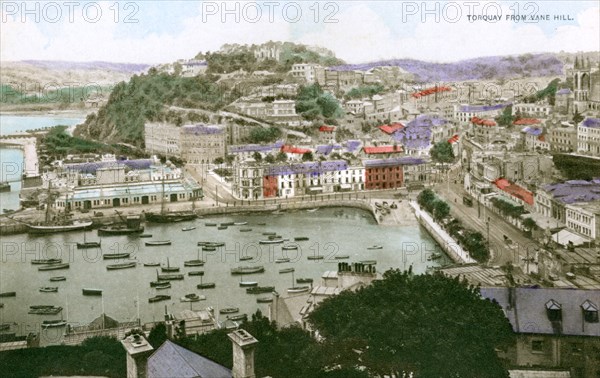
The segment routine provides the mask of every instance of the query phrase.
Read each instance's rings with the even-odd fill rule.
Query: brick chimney
[[[127,378],[147,378],[147,362],[148,358],[152,353],[154,349],[142,335],[133,334],[121,341],[127,353]]]
[[[227,335],[232,342],[233,350],[233,361],[232,378],[255,378],[254,365],[254,352],[256,345],[258,342],[253,336],[243,329],[239,329]]]

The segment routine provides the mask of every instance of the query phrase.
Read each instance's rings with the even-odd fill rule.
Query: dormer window
[[[592,323],[599,323],[598,308],[595,304],[588,300],[584,301],[581,306],[583,313],[583,315],[585,322]]]
[[[557,302],[552,299],[545,304],[547,312],[548,319],[553,322],[554,321],[561,321],[562,319],[562,306]]]

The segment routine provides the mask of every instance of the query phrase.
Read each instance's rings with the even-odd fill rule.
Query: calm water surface
[[[232,276],[229,269],[243,265],[264,265],[265,273],[242,276],[244,280],[258,281],[259,285],[274,286],[280,294],[285,295],[286,289],[294,284],[291,273],[280,274],[279,270],[288,267],[295,267],[294,278],[311,277],[317,285],[324,271],[336,270],[339,261],[356,262],[363,260],[377,260],[377,271],[382,272],[390,268],[408,269],[411,264],[415,273],[423,273],[427,266],[444,264],[447,260],[426,261],[427,254],[437,250],[436,244],[421,227],[379,227],[368,213],[359,209],[322,209],[311,213],[302,211],[274,214],[229,215],[199,219],[193,222],[163,225],[147,225],[146,232],[154,236],[148,239],[129,236],[103,237],[101,250],[77,250],[74,243],[83,241],[84,236],[81,232],[58,234],[42,237],[18,235],[2,239],[2,261],[0,265],[0,292],[17,291],[16,298],[0,298],[5,307],[0,310],[0,322],[16,322],[21,330],[34,329],[43,320],[59,319],[61,315],[43,316],[26,314],[30,305],[54,305],[64,307],[62,317],[74,324],[87,324],[102,313],[102,307],[106,314],[120,321],[132,321],[137,318],[138,308],[142,322],[162,320],[165,308],[174,313],[190,308],[190,303],[181,303],[179,298],[190,292],[205,295],[207,300],[191,304],[195,310],[211,306],[217,309],[228,306],[240,307],[240,313],[253,313],[259,308],[266,313],[268,305],[256,303],[257,295],[245,294],[245,288],[239,287],[240,276]],[[179,266],[186,279],[172,282],[172,289],[156,290],[148,284],[156,278],[157,268],[143,267],[143,262],[159,262],[166,265],[168,257],[171,266]],[[275,232],[293,243],[293,237],[306,236],[311,240],[294,243],[299,245],[299,251],[282,251],[282,245],[258,245],[259,240],[267,239],[262,232]],[[124,261],[102,260],[101,253],[131,252],[131,259],[139,264],[133,269],[107,271],[106,265]],[[31,260],[38,258],[60,258],[71,263],[70,269],[44,272],[38,272],[38,265],[31,265]],[[224,241],[227,245],[214,252],[198,252],[197,241]],[[198,290],[196,286],[202,277],[186,275],[193,270],[205,270],[202,282],[216,282],[216,289]],[[242,226],[231,226],[225,230],[205,226],[205,222],[249,222]],[[149,247],[144,245],[145,240],[167,240],[173,241],[171,246]],[[98,288],[103,290],[103,297],[82,296],[82,288]],[[183,267],[184,261],[198,258],[198,254],[206,263],[204,267]],[[147,299],[157,294],[171,294],[172,300],[149,304]],[[45,286],[59,286],[59,293],[40,293],[39,288]],[[284,252],[292,259],[290,263],[276,264],[274,260],[282,257]],[[87,241],[99,240],[96,231],[86,232]],[[238,261],[240,254],[254,256],[254,261]],[[49,277],[66,276],[65,282],[50,282]],[[325,256],[323,260],[307,260],[307,256],[317,254]],[[349,260],[335,260],[335,255],[350,255]],[[194,225],[198,228],[184,233],[181,228]],[[371,245],[382,245],[382,250],[367,250]],[[240,228],[252,228],[251,232],[240,232]]]

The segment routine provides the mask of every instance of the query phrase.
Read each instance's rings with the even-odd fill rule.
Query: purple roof
[[[512,103],[503,103],[505,104],[487,105],[465,105],[460,107],[462,113],[463,112],[475,113],[482,112],[498,110],[502,109],[508,106],[512,105]]]
[[[97,162],[83,163],[65,164],[64,166],[65,170],[76,171],[83,173],[90,173],[95,174],[98,169],[113,166],[116,164],[120,164],[135,170],[146,169],[150,168],[153,162],[151,159],[139,159],[135,160],[125,160],[114,162]]]
[[[559,90],[556,92],[556,95],[567,95],[572,93],[570,89],[566,88]]]
[[[349,152],[353,152],[357,150],[360,146],[361,145],[361,141],[357,140],[350,140],[346,141],[346,148]]]
[[[526,127],[522,129],[522,132],[524,132],[531,135],[538,136],[542,134],[543,133],[543,129],[539,127]]]
[[[600,119],[596,118],[587,118],[582,122],[582,126],[592,128],[600,128]]]
[[[329,155],[333,150],[334,146],[332,145],[320,145],[316,147],[316,152],[323,155]]]
[[[406,165],[417,165],[427,163],[423,158],[419,158],[413,157],[407,156],[409,157],[392,158],[388,159],[384,159],[366,160],[364,164],[366,168],[381,167],[391,166]]]
[[[278,141],[274,143],[266,145],[253,144],[234,146],[229,146],[229,153],[255,152],[267,152],[273,150],[280,149],[284,145],[283,141]]]
[[[446,120],[435,116],[425,115],[421,115],[411,121],[402,129],[397,130],[392,136],[395,141],[403,145],[407,149],[423,149],[428,147],[431,142],[431,127],[443,125],[447,122]]]
[[[347,162],[343,160],[336,160],[334,161],[314,162],[302,163],[278,166],[270,166],[265,169],[265,175],[271,176],[295,174],[306,174],[317,175],[323,172],[327,172],[343,170],[347,170]]]
[[[600,200],[600,179],[595,179],[591,181],[579,180],[572,180],[564,183],[550,184],[543,187],[543,189],[551,194],[556,200],[566,204],[570,204],[578,202],[588,202]]]
[[[215,134],[221,134],[225,131],[222,127],[211,125],[197,124],[195,125],[187,125],[182,127],[183,133],[186,134],[202,135]]]

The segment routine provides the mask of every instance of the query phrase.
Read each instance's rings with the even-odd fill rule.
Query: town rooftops
[[[334,132],[336,129],[336,127],[334,126],[323,125],[319,127],[319,132]]]
[[[524,133],[535,136],[539,136],[543,134],[543,129],[540,127],[531,127],[530,126],[523,128],[521,131]]]
[[[568,95],[572,93],[570,89],[566,88],[565,88],[558,90],[556,93],[556,95]]]
[[[346,148],[349,152],[353,152],[355,151],[359,148],[362,143],[361,141],[357,140],[347,140],[346,143]]]
[[[493,120],[482,119],[474,116],[474,117],[471,118],[470,122],[477,125],[486,126],[495,126],[497,125],[495,121]]]
[[[600,128],[600,119],[598,118],[586,118],[580,125],[584,127],[593,128]]]
[[[190,135],[203,135],[220,134],[224,134],[224,128],[220,126],[214,125],[196,124],[194,125],[188,125],[182,126],[182,133]]]
[[[554,334],[558,333],[566,335],[587,336],[600,336],[600,324],[597,319],[600,302],[600,290],[565,289],[551,288],[523,288],[489,287],[480,289],[481,295],[485,298],[496,301],[502,308],[512,327],[514,332],[529,334]],[[551,321],[549,312],[556,311],[560,313],[559,320]],[[586,310],[591,313],[595,312],[595,322],[593,314],[585,314]]]
[[[462,112],[475,113],[483,112],[494,111],[500,110],[512,105],[512,103],[501,103],[503,104],[489,105],[461,105],[460,107],[460,111]]]
[[[422,158],[419,158],[408,156],[404,157],[385,159],[378,159],[366,160],[363,162],[366,168],[371,168],[392,166],[405,165],[417,165],[426,163],[427,161]]]
[[[323,155],[329,155],[335,148],[335,150],[339,150],[342,148],[341,145],[337,144],[329,144],[325,145],[318,145],[316,148],[316,152]]]
[[[273,166],[265,167],[264,175],[270,176],[296,174],[311,174],[316,175],[323,172],[329,172],[342,170],[346,170],[348,167],[346,160],[332,160],[334,161],[312,162]]]
[[[453,144],[458,142],[459,140],[459,136],[458,134],[454,134],[452,137],[447,140],[448,143]]]
[[[201,378],[231,378],[232,374],[231,370],[211,360],[182,347],[168,340],[167,340],[149,357],[147,365],[148,377],[158,377]]]
[[[395,122],[388,125],[383,125],[378,128],[383,132],[389,135],[393,134],[394,133],[399,130],[404,128],[403,124],[399,122]]]
[[[283,145],[281,148],[281,152],[295,154],[304,154],[311,151],[310,149],[297,147],[289,145]]]
[[[514,125],[531,125],[540,124],[541,122],[540,120],[533,118],[522,118],[513,122]]]
[[[436,86],[434,87],[428,88],[412,94],[413,99],[414,98],[418,98],[430,95],[436,93],[451,91],[452,90],[450,87],[444,86]]]
[[[534,201],[533,193],[503,178],[499,178],[493,182],[499,189],[507,193],[516,198],[520,199],[530,205],[533,205]]]
[[[578,202],[590,202],[600,200],[600,178],[589,181],[581,180],[571,180],[564,183],[549,184],[543,187],[543,189],[553,196],[556,200],[566,204],[570,204]]]
[[[379,146],[363,147],[363,151],[367,154],[382,154],[395,153],[399,153],[403,152],[402,146],[398,145],[387,145],[385,146]]]
[[[72,171],[77,171],[83,173],[88,173],[95,174],[98,169],[113,167],[119,165],[124,165],[129,168],[138,170],[150,168],[154,161],[150,159],[135,159],[133,160],[129,160],[111,161],[91,162],[83,163],[65,164],[64,169]]]
[[[255,152],[266,152],[281,148],[284,144],[283,141],[277,141],[277,142],[270,144],[263,145],[259,144],[249,144],[245,145],[229,146],[229,152],[232,153]]]

